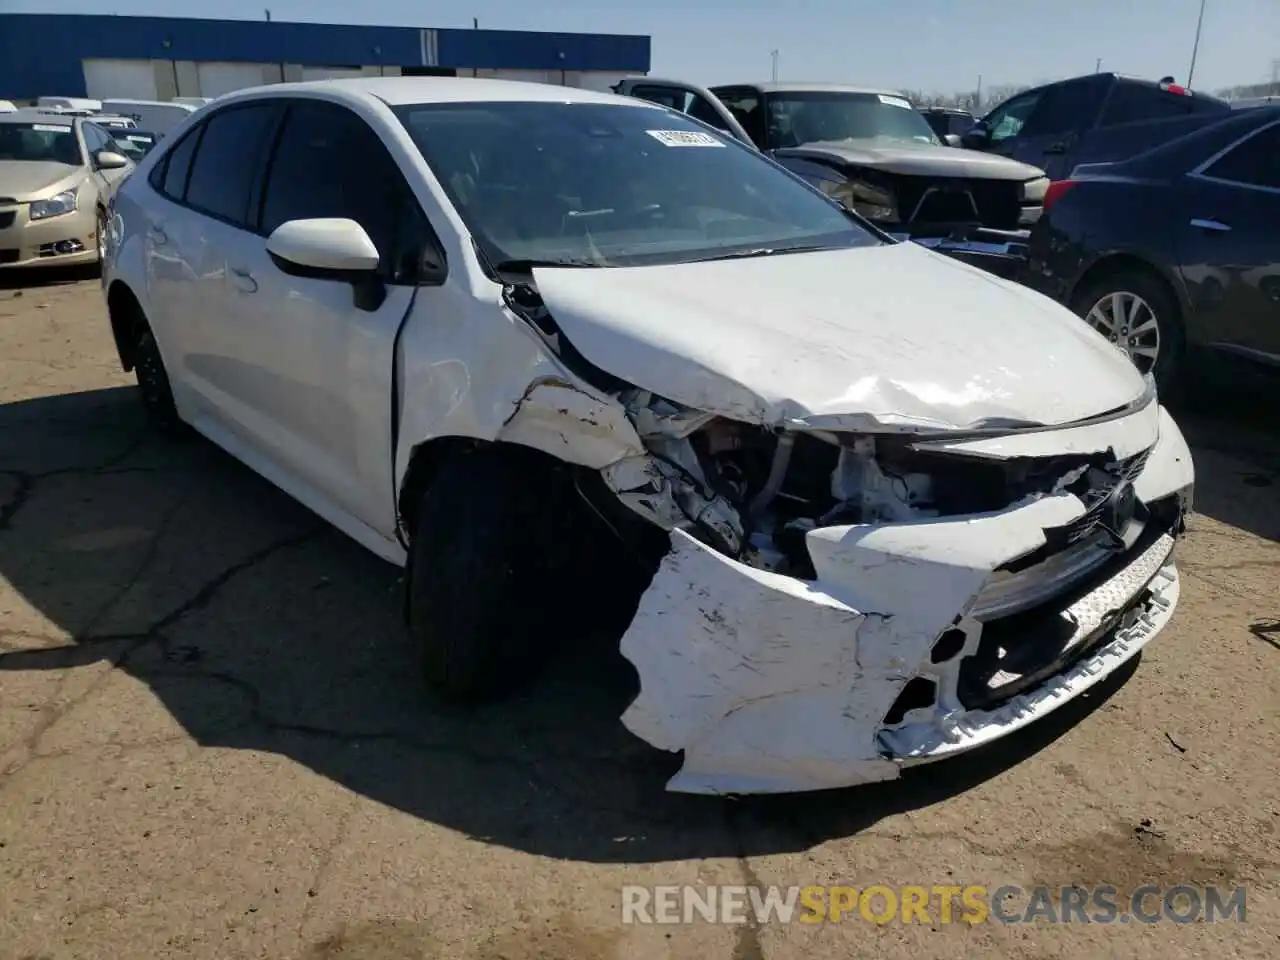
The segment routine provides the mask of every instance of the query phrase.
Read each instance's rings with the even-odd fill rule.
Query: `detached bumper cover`
[[[1007,735],[1067,702],[1135,656],[1170,621],[1180,587],[1172,557],[1174,528],[1149,532],[1083,581],[1078,577],[1034,611],[1062,627],[1057,659],[1008,687],[1015,692],[970,710],[963,701],[987,633],[1006,645],[1014,619],[1001,620],[1010,592],[1001,568],[1043,546],[1047,530],[1067,524],[1084,514],[1082,501],[1064,491],[989,514],[905,523],[818,528],[806,536],[817,579],[804,581],[745,566],[678,531],[621,644],[622,652],[640,672],[641,692],[622,718],[628,729],[658,748],[684,752],[684,766],[668,785],[671,790],[701,793],[789,792],[836,787],[895,778],[904,766],[951,756]],[[1189,451],[1173,419],[1160,410],[1158,439],[1133,487],[1140,501],[1189,507],[1194,475]],[[888,719],[908,682],[930,684],[934,695]],[[985,681],[1005,683],[998,669]],[[1034,442],[1050,441],[1052,430]]]

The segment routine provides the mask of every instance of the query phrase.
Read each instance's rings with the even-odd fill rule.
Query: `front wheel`
[[[472,452],[448,463],[423,495],[411,544],[408,577],[408,625],[420,648],[424,676],[429,686],[450,699],[472,702],[491,699],[524,684],[554,657],[563,642],[569,606],[581,602],[564,578],[564,539],[555,534],[569,507],[565,488],[553,469],[534,452],[498,447]],[[557,618],[557,602],[565,604]]]
[[[1153,375],[1161,391],[1170,390],[1180,378],[1185,341],[1181,315],[1177,302],[1163,282],[1148,272],[1137,270],[1125,270],[1101,277],[1087,284],[1074,298],[1073,308],[1086,322],[1124,352],[1142,373]]]
[[[135,346],[134,361],[134,370],[144,408],[151,423],[163,435],[176,438],[186,435],[187,429],[176,409],[169,379],[153,333],[148,327],[142,327]]]

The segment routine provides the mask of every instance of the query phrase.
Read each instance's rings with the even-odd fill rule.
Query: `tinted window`
[[[1018,136],[1038,103],[1041,96],[1040,90],[1015,97],[994,109],[984,120],[990,132],[989,142],[994,144]]]
[[[536,102],[410,104],[394,108],[489,261],[540,260],[603,266],[677,262],[726,256],[747,251],[874,245],[879,241],[835,204],[737,141],[711,133],[690,118],[640,105]]]
[[[1196,99],[1189,96],[1163,91],[1157,87],[1131,83],[1118,83],[1112,93],[1102,117],[1102,125],[1106,126],[1147,120],[1185,116],[1192,114]]]
[[[246,223],[251,188],[260,169],[261,152],[276,114],[276,107],[271,102],[231,108],[214,115],[206,123],[190,172],[185,201],[194,208],[237,224]]]
[[[185,200],[186,187],[193,156],[203,130],[202,126],[189,132],[179,143],[175,145],[156,167],[151,176],[150,181],[152,186],[172,199],[181,202]]]
[[[1242,184],[1280,189],[1280,123],[1267,128],[1255,135],[1226,154],[1205,171],[1206,176]]]
[[[1027,120],[1022,131],[1024,136],[1052,136],[1090,127],[1095,121],[1105,93],[1103,83],[1090,79],[1064,83],[1049,87],[1044,90],[1036,109]]]
[[[715,94],[753,140],[760,145],[764,145],[766,133],[763,110],[758,92],[750,88],[718,88],[710,92]]]
[[[667,87],[645,86],[637,86],[632,89],[631,93],[634,97],[684,112],[689,96],[686,91]]]
[[[108,136],[98,128],[92,124],[82,124],[82,130],[87,149],[92,154],[107,148],[109,140]]]
[[[355,220],[364,228],[379,251],[384,269],[393,281],[412,269],[414,256],[421,251],[426,231],[425,220],[402,174],[379,137],[359,116],[340,106],[322,102],[294,101],[287,112],[276,152],[270,164],[262,209],[261,232],[268,235],[283,223],[294,219],[339,218]]]
[[[689,108],[686,112],[691,116],[724,132],[728,133],[728,126],[720,115],[710,103],[701,96],[693,95],[690,100]]]

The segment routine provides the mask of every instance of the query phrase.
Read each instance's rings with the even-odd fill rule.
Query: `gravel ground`
[[[1280,427],[1267,434],[1243,405],[1184,413],[1198,469],[1197,515],[1180,551],[1184,599],[1174,623],[1134,669],[999,747],[881,786],[816,795],[731,802],[664,793],[676,762],[631,737],[618,721],[635,681],[616,650],[583,651],[518,700],[470,714],[434,706],[421,692],[401,625],[398,574],[207,443],[163,444],[144,428],[128,377],[118,370],[97,280],[0,275],[0,958],[323,958],[505,960],[916,957],[1274,957],[1280,954],[1280,496]],[[1246,886],[1248,922],[1060,925],[907,923],[622,925],[622,885],[1112,884],[1125,891],[1142,883]]]

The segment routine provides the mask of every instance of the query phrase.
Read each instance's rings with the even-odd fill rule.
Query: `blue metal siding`
[[[322,66],[422,66],[422,36],[419,28],[87,15],[0,14],[0,98],[27,99],[43,95],[84,96],[85,86],[81,61],[88,58],[293,63]],[[650,38],[639,36],[536,33],[490,30],[439,29],[437,33],[438,67],[464,68],[649,71]]]

